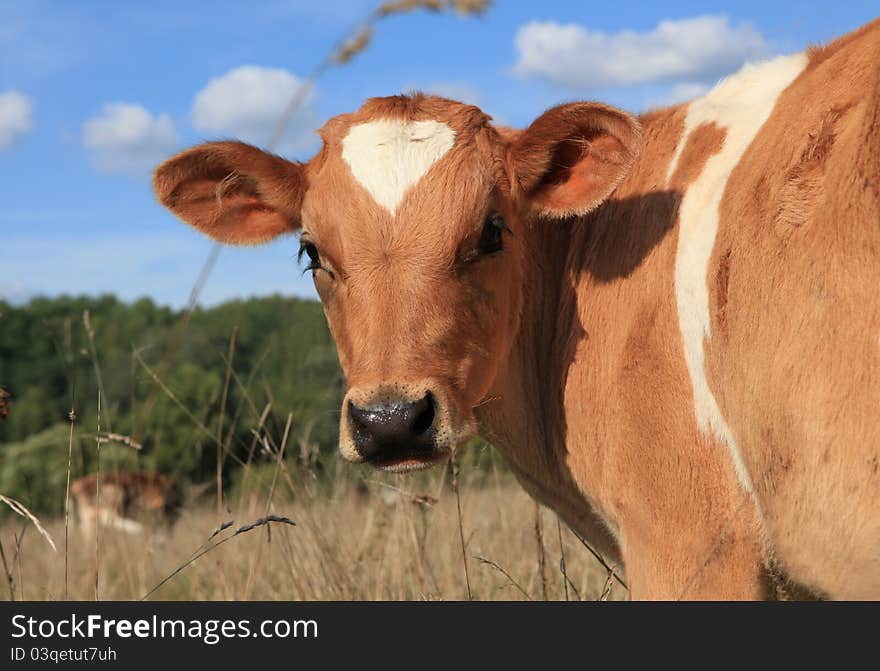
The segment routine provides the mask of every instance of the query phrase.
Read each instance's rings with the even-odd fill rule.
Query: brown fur
[[[576,103],[555,108],[544,114],[513,142],[510,151],[510,163],[516,166],[514,180],[519,192],[533,204],[536,213],[557,217],[584,215],[604,201],[630,168],[641,147],[640,127],[627,115],[616,109],[588,103]]]
[[[712,123],[707,123],[695,128],[691,133],[679,159],[675,174],[671,178],[670,183],[684,189],[700,175],[707,160],[721,149],[724,143],[726,135],[726,130]]]
[[[228,244],[257,244],[298,228],[303,182],[302,167],[239,142],[217,142],[207,150],[183,152],[166,164],[163,172],[157,172],[154,181],[154,189],[160,201],[167,207],[181,213],[186,221],[192,221],[199,229]],[[240,221],[246,221],[247,237],[241,237]]]
[[[165,474],[112,472],[104,474],[92,474],[78,479],[71,484],[70,491],[81,529],[86,536],[94,535],[96,519],[102,526],[108,526],[132,533],[138,532],[145,526],[151,529],[169,529],[177,519],[181,503],[180,492],[172,479]]]
[[[0,386],[0,420],[3,420],[7,418],[9,414],[9,402],[10,394],[4,389]]]
[[[369,100],[357,113],[336,117],[322,128],[323,150],[304,166],[223,143],[198,146],[160,166],[156,174],[157,194],[179,216],[219,239],[251,243],[298,224],[323,261],[314,278],[350,384],[346,402],[420,398],[429,390],[437,400],[438,445],[444,455],[478,429],[502,451],[525,488],[614,560],[624,563],[633,598],[755,598],[813,593],[843,598],[880,596],[880,414],[880,304],[875,295],[880,277],[880,22],[813,53],[810,65],[785,92],[727,182],[721,208],[721,223],[707,275],[713,338],[706,341],[706,374],[755,484],[755,497],[743,491],[727,447],[698,428],[674,291],[679,202],[711,157],[724,146],[726,131],[710,123],[693,130],[667,186],[669,163],[683,135],[686,105],[659,110],[636,119],[600,104],[576,103],[549,110],[524,131],[494,128],[478,108],[420,95]],[[342,160],[340,144],[353,123],[388,117],[445,121],[456,133],[455,145],[404,197],[394,216],[374,202]],[[510,227],[502,253],[481,259],[474,248],[486,215],[497,210]],[[241,213],[223,201],[230,179],[247,204]],[[343,453],[356,460],[344,412],[340,440]],[[250,211],[270,212],[271,226]]]
[[[819,592],[839,598],[880,598],[880,475],[876,466],[880,441],[877,410],[880,405],[880,308],[876,293],[880,282],[880,170],[877,163],[880,101],[880,22],[876,22],[814,53],[807,70],[781,95],[775,110],[732,174],[722,205],[721,225],[715,247],[713,265],[727,259],[726,302],[709,306],[717,321],[725,314],[725,339],[707,347],[706,369],[723,412],[736,432],[743,458],[755,478],[756,491],[763,504],[768,549],[782,570]]]

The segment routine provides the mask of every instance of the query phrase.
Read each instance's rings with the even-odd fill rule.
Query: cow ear
[[[283,233],[292,232],[299,228],[301,207],[306,188],[305,167],[241,142],[226,141],[206,143],[187,150],[167,160],[155,170],[153,179],[154,191],[159,201],[181,219],[218,241],[230,244],[251,245],[266,242]]]
[[[515,137],[509,146],[508,155],[512,186],[537,214],[553,218],[585,214],[603,202],[628,173],[640,150],[641,144],[641,127],[631,115],[611,107],[594,103],[570,103],[551,108]]]

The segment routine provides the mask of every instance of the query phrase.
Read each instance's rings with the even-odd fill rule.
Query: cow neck
[[[539,221],[532,224],[526,234],[528,251],[526,256],[524,300],[520,327],[511,351],[486,401],[477,410],[481,433],[502,452],[522,486],[535,498],[552,509],[574,530],[612,560],[619,560],[619,546],[608,520],[600,513],[598,503],[586,497],[575,482],[568,466],[567,426],[563,405],[563,393],[578,333],[583,333],[577,317],[572,259],[578,259],[585,242],[585,221],[553,222]]]
[[[533,473],[550,471],[554,478],[567,477],[565,466],[565,423],[562,392],[570,363],[569,352],[572,329],[579,328],[575,314],[574,286],[569,268],[573,237],[569,222],[536,221],[529,225],[526,234],[527,249],[524,272],[524,296],[520,326],[509,356],[500,370],[486,403],[476,409],[482,433],[519,467]]]

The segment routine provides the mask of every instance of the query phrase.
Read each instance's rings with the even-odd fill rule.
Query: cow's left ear
[[[629,171],[639,153],[641,145],[641,126],[632,116],[620,110],[597,103],[571,103],[552,108],[543,114],[513,140],[508,149],[509,168],[516,195],[526,199],[537,214],[554,218],[585,214],[595,208],[607,198]]]
[[[224,141],[206,143],[187,150],[167,160],[155,170],[153,182],[155,193],[159,201],[181,219],[219,242],[244,245],[259,244],[298,229],[300,225],[300,213],[307,183],[304,166],[241,142]]]

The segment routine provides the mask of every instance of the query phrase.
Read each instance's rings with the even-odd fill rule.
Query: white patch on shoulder
[[[711,432],[728,447],[740,482],[747,492],[754,494],[752,482],[733,435],[722,414],[711,390],[704,369],[705,341],[711,338],[708,281],[709,265],[719,225],[721,200],[730,175],[772,112],[779,96],[804,69],[808,61],[806,54],[794,54],[759,64],[745,66],[741,71],[720,83],[709,93],[689,104],[683,133],[668,170],[667,183],[676,170],[679,159],[692,131],[703,124],[713,123],[727,131],[721,151],[709,158],[696,180],[686,188],[679,210],[679,231],[675,270],[675,293],[686,361],[693,388],[696,419],[701,432]]]
[[[376,202],[384,207],[393,215],[407,190],[418,182],[438,160],[442,158],[455,144],[455,132],[447,124],[433,120],[417,121],[407,121],[391,119],[381,119],[352,126],[342,142],[342,156],[349,166],[356,180],[369,192]]]

